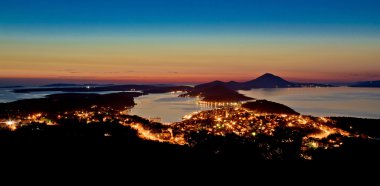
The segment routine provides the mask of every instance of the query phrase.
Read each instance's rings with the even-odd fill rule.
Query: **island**
[[[285,105],[269,101],[265,100],[255,100],[257,101],[249,102],[242,104],[242,107],[255,112],[258,113],[277,114],[283,114],[296,115],[300,115],[299,113],[295,111],[291,108]]]
[[[128,85],[119,85],[101,86],[97,85],[91,86],[89,85],[77,87],[78,86],[70,87],[72,86],[66,87],[67,86],[61,87],[54,87],[34,88],[18,89],[14,89],[13,92],[18,93],[22,93],[43,92],[50,92],[54,91],[69,92],[95,92],[116,91],[138,91],[148,93],[162,93],[170,91],[184,91],[182,92],[188,91],[192,89],[192,87],[188,86],[171,86],[149,85],[140,85],[130,84]]]
[[[358,82],[351,85],[349,86],[352,87],[360,87],[364,88],[362,87],[366,88],[364,87],[373,88],[380,88],[380,80],[376,80],[378,81],[370,81]]]
[[[270,73],[267,73],[255,79],[245,82],[239,82],[231,81],[229,82],[215,81],[198,85],[193,88],[198,89],[204,89],[208,87],[219,86],[223,86],[230,89],[235,90],[248,90],[258,88],[290,88],[311,87],[333,87],[335,86],[329,84],[307,83],[303,83],[291,82],[284,79],[278,76],[274,75]]]
[[[223,86],[219,85],[214,85],[216,86],[208,87],[196,87],[191,91],[187,93],[180,95],[182,97],[201,97],[203,102],[239,102],[246,101],[254,99],[240,94],[233,90]]]

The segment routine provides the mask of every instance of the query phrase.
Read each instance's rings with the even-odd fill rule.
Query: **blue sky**
[[[216,26],[232,26],[246,30],[248,26],[257,28],[264,27],[282,26],[288,29],[306,29],[310,27],[322,30],[329,28],[336,30],[347,28],[359,28],[364,31],[378,30],[380,25],[380,1],[374,0],[285,0],[267,0],[263,1],[258,0],[148,0],[65,0],[0,0],[0,26],[7,27],[27,27],[32,28],[45,27],[63,27],[75,30],[79,27],[93,27],[110,29],[123,27],[144,28],[148,26],[167,27],[179,25],[191,27],[192,29]]]
[[[191,78],[198,82],[217,79],[226,80],[246,80],[267,72],[274,73],[296,81],[352,81],[374,79],[380,79],[380,1],[376,0],[220,0],[0,0],[0,74],[0,78],[74,78],[124,80],[148,82],[159,79],[160,82],[175,81],[186,81]]]

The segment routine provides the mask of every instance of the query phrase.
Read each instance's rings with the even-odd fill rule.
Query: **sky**
[[[240,81],[250,80],[264,73],[269,72],[293,81],[308,82],[344,82],[380,79],[380,0],[264,0],[106,0],[0,0],[0,79],[4,79],[64,81],[109,82],[157,82],[161,83],[204,82],[217,79],[227,81],[231,80]]]

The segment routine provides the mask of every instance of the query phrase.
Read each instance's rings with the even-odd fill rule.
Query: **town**
[[[250,142],[253,142],[261,136],[267,136],[275,138],[279,138],[279,131],[288,130],[292,131],[290,135],[286,135],[285,138],[281,138],[281,143],[292,143],[297,139],[294,139],[292,134],[296,132],[302,141],[300,156],[304,159],[312,159],[313,157],[307,153],[309,150],[320,149],[326,150],[340,147],[343,143],[340,139],[347,138],[364,138],[358,133],[351,133],[335,126],[335,121],[330,118],[285,114],[258,113],[248,109],[242,108],[240,104],[217,104],[221,106],[214,109],[190,114],[183,117],[183,121],[170,124],[163,124],[152,121],[136,116],[128,115],[128,106],[124,110],[107,107],[101,107],[94,105],[89,109],[84,109],[67,112],[51,113],[34,113],[19,115],[1,119],[0,124],[2,130],[8,130],[13,131],[26,126],[35,126],[36,130],[41,126],[58,126],[68,123],[76,123],[85,125],[89,125],[103,123],[112,123],[121,125],[135,130],[141,139],[148,140],[177,145],[191,146],[190,140],[193,133],[205,132],[208,136],[225,136],[233,134]],[[112,133],[104,132],[104,137],[112,137]]]

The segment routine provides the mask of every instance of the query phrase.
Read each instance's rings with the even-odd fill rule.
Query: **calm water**
[[[151,94],[142,96],[135,98],[136,106],[131,110],[131,114],[136,115],[147,118],[154,118],[158,117],[161,118],[161,122],[166,123],[181,121],[183,116],[193,112],[198,111],[205,110],[211,108],[203,107],[197,104],[197,99],[193,98],[183,98],[177,97],[181,94],[165,93],[163,94]]]
[[[380,88],[359,88],[339,87],[337,88],[300,88],[278,89],[255,89],[248,91],[239,91],[241,93],[254,98],[265,99],[284,104],[305,115],[322,116],[347,116],[367,118],[380,118]],[[135,114],[143,117],[150,118],[160,117],[162,122],[166,123],[180,121],[184,115],[197,111],[206,110],[212,108],[206,108],[196,104],[197,100],[193,98],[178,98],[179,94],[166,93],[162,94],[152,94],[139,97],[135,99],[137,105],[131,110],[131,114]],[[34,98],[41,98],[47,95],[60,92],[16,93],[11,92],[11,89],[0,89],[0,102],[8,102],[21,99]],[[103,94],[112,92],[101,92]]]
[[[361,88],[339,87],[334,88],[300,88],[278,89],[256,89],[248,91],[238,91],[241,93],[254,98],[265,99],[284,104],[303,114],[317,116],[347,116],[369,118],[380,118],[380,88]]]

